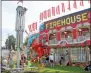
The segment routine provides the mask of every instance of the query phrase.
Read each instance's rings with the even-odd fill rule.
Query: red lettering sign
[[[83,0],[80,1],[80,6],[84,6]]]
[[[43,12],[43,16],[45,20],[47,17],[47,12],[46,10]]]
[[[37,30],[37,22],[34,22],[34,23],[28,26],[30,32]]]
[[[49,8],[47,12],[48,17],[51,17],[51,10]]]
[[[61,3],[61,5],[57,5],[57,7],[53,7],[50,9],[43,11],[45,12],[40,13],[40,20],[42,20],[52,17],[50,16],[54,16],[60,14],[60,12],[66,12],[65,11],[66,8],[64,3]],[[77,10],[77,5],[76,0],[74,0],[73,3],[73,8],[76,8]],[[70,10],[71,10],[72,7],[71,6],[70,1],[68,1],[68,5],[67,9]],[[84,6],[84,0],[80,0],[79,2],[80,6]],[[91,3],[91,0],[88,0],[89,3]],[[60,10],[61,10],[62,11],[60,11]]]
[[[55,7],[52,7],[52,16],[55,16]]]
[[[35,22],[35,28],[37,31],[37,22]]]
[[[30,32],[32,32],[31,25],[28,26]]]
[[[62,4],[62,12],[65,12],[65,8],[64,3],[60,3]]]
[[[60,14],[60,9],[59,4],[56,8],[56,14]]]
[[[89,1],[87,2],[91,4],[91,0],[87,0]]]
[[[76,0],[74,0],[74,2],[73,7],[77,9],[77,7]]]
[[[34,31],[35,30],[34,23],[32,25],[32,30]]]
[[[43,20],[43,13],[40,13],[40,20]]]
[[[70,3],[70,1],[68,1],[68,9],[71,10]]]

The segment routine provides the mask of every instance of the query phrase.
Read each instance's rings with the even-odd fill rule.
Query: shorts
[[[53,63],[53,60],[50,60],[50,63]]]

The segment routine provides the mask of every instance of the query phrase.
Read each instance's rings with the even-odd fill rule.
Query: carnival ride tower
[[[25,24],[25,14],[27,10],[25,7],[21,6],[17,6],[16,11],[16,24],[15,28],[16,34],[16,41],[17,55],[17,66],[19,69],[20,61],[20,49],[23,49],[23,35]]]

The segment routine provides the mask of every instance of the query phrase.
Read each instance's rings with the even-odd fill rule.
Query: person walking
[[[52,53],[49,57],[51,67],[54,67],[54,60],[53,55]]]
[[[45,66],[45,59],[46,59],[44,55],[41,59],[42,66],[43,70]]]
[[[24,63],[26,62],[26,58],[22,52],[21,57],[20,63],[22,68],[24,68]]]
[[[66,50],[66,54],[65,58],[66,59],[65,62],[66,60],[65,64],[68,66],[71,65],[71,60],[69,50]]]
[[[8,59],[9,67],[9,68],[13,68],[13,63],[14,65],[13,61],[12,56],[10,51]]]
[[[64,64],[64,60],[65,62],[63,55],[62,57],[61,55],[60,60],[59,62],[61,66]]]
[[[46,66],[48,66],[49,62],[49,56],[46,56]]]

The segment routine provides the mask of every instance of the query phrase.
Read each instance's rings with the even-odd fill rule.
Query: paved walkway
[[[6,70],[8,70],[12,73],[19,73],[24,71],[24,69],[22,68],[13,68],[1,67],[4,68]]]

